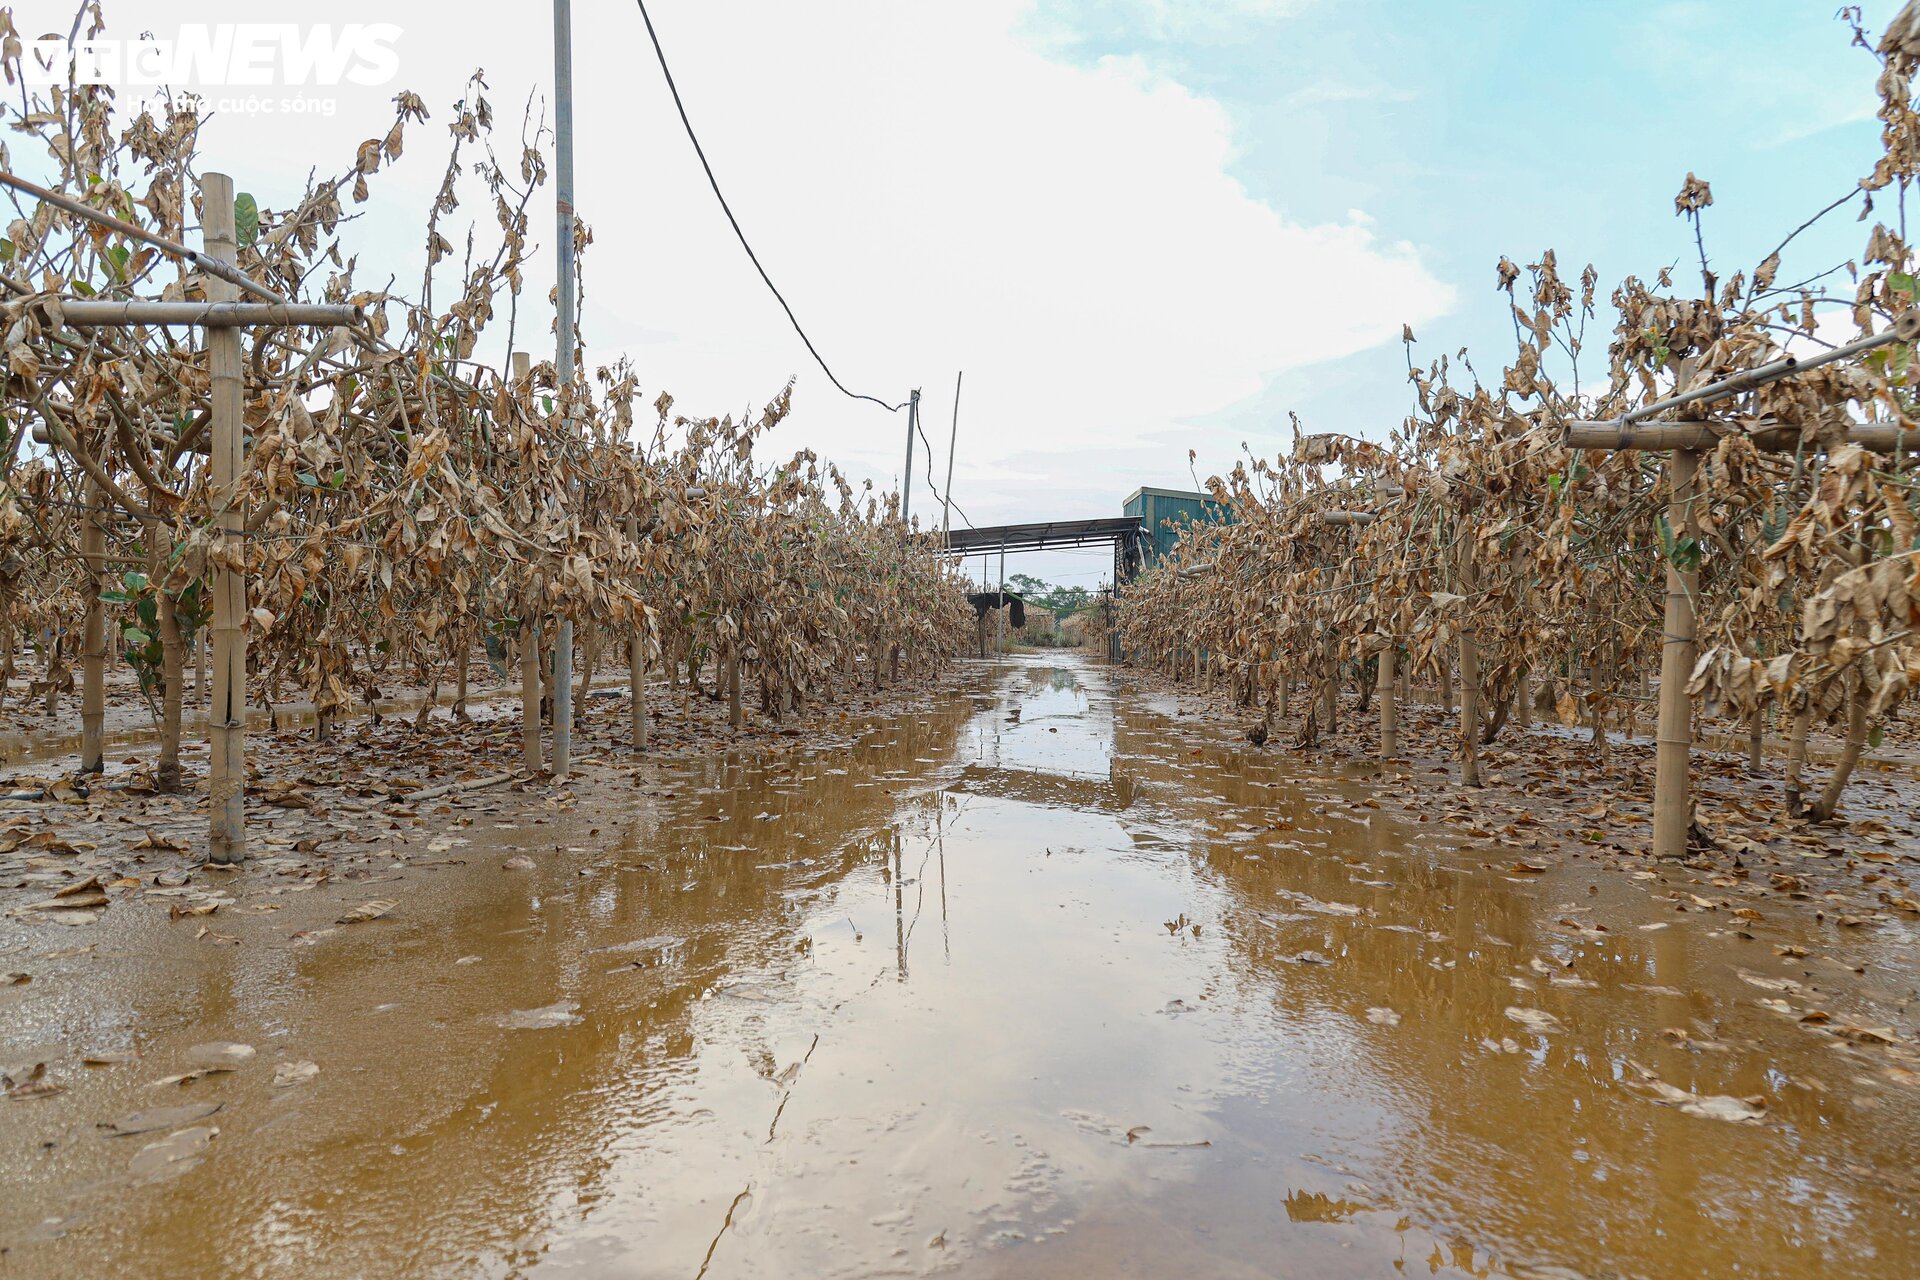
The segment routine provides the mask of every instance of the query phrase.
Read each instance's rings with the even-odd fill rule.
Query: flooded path
[[[329,921],[298,899],[239,911],[240,946],[208,948],[156,913],[33,933],[0,962],[34,978],[0,993],[0,1066],[45,1059],[70,1089],[46,1100],[0,1102],[0,1271],[10,1275],[554,1275],[644,1277],[1683,1276],[1910,1277],[1920,1273],[1920,1077],[1870,1037],[1830,1034],[1912,1017],[1917,945],[1909,924],[1864,937],[1805,922],[1686,913],[1630,875],[1573,865],[1515,875],[1511,853],[1384,816],[1362,780],[1318,775],[1283,755],[1255,755],[1078,657],[1033,657],[979,669],[970,693],[876,729],[855,750],[781,762],[652,766],[567,810],[478,799],[453,807],[446,834],[466,864],[360,893],[401,900],[391,917],[302,940]],[[95,1126],[159,1107],[217,1103],[220,1111],[125,1138]],[[256,1047],[241,1069],[165,1086],[222,1040]]]

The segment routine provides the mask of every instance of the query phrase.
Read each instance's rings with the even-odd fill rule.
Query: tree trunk
[[[1828,822],[1836,815],[1841,795],[1862,753],[1866,740],[1871,691],[1856,670],[1854,677],[1855,683],[1849,709],[1848,727],[1842,754],[1809,816],[1813,822]]]
[[[1792,724],[1785,781],[1785,800],[1789,816],[1796,818],[1807,817],[1807,812],[1803,800],[1803,776],[1807,753],[1807,745],[1814,713],[1813,701],[1810,696],[1807,706],[1795,714]]]
[[[573,699],[574,722],[585,722],[587,703],[599,654],[601,636],[598,624],[588,623],[584,628],[585,633],[581,645],[582,651],[581,668],[576,677]]]

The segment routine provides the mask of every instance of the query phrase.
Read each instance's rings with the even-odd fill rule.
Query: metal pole
[[[210,827],[209,858],[216,864],[238,864],[245,859],[244,795],[245,769],[244,757],[246,642],[246,588],[243,571],[235,567],[242,548],[243,523],[234,492],[243,468],[243,363],[239,330],[225,327],[208,329],[212,439],[209,476],[216,531],[213,583],[213,701],[208,713],[211,754],[209,786]],[[208,172],[202,183],[202,222],[205,256],[230,267],[237,257],[234,187],[229,175]],[[210,302],[234,302],[241,290],[217,270],[206,275],[203,284]]]
[[[943,496],[942,542],[946,543],[950,525],[950,503],[955,447],[957,440],[957,423],[963,370],[956,376],[956,389],[953,410],[953,420],[950,438],[949,463],[946,475],[946,487]]]
[[[920,393],[917,389],[911,392],[908,406],[909,412],[907,427],[906,459],[901,488],[902,499],[901,506],[902,522],[906,523],[908,519],[917,414]]]
[[[996,664],[1004,651],[1004,634],[1006,614],[1005,585],[1005,552],[1003,547],[999,557],[999,607],[996,617]]]
[[[570,15],[570,0],[554,0],[554,25],[556,222],[558,277],[558,299],[556,379],[565,425],[573,421],[571,393],[575,377],[575,282],[573,117]],[[553,777],[563,779],[569,775],[572,717],[572,668],[573,622],[563,615],[559,620],[554,652]]]

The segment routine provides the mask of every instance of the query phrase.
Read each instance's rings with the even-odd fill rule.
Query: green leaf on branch
[[[259,222],[259,212],[256,200],[250,193],[237,193],[234,202],[234,215],[237,242],[242,247],[252,246],[258,238]]]

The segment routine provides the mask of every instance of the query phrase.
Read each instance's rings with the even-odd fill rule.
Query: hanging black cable
[[[870,401],[892,411],[899,411],[905,404],[891,404],[876,397],[852,392],[833,373],[799,323],[791,307],[772,281],[746,237],[718,184],[712,168],[694,131],[644,0],[636,0],[665,79],[687,134],[705,171],[711,187],[738,239],[764,282],[782,307],[800,338],[833,385],[851,398]]]

